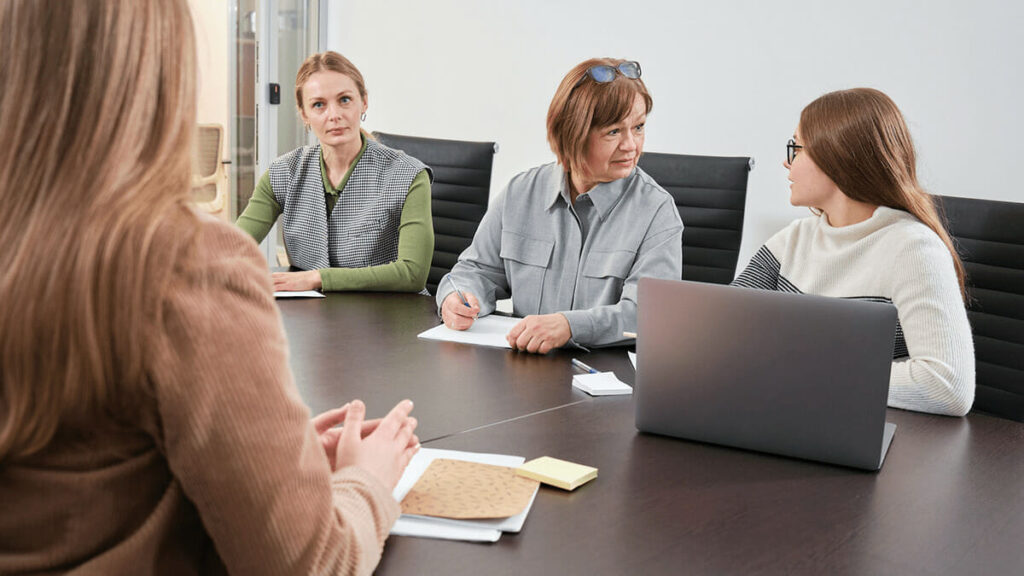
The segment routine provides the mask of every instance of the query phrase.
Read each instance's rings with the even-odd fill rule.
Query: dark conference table
[[[414,295],[337,294],[321,300],[279,301],[291,347],[293,371],[303,397],[316,412],[358,397],[368,402],[372,415],[381,413],[403,397],[412,397],[426,447],[513,454],[531,458],[548,455],[598,467],[599,478],[571,493],[543,486],[520,534],[505,534],[497,544],[482,544],[401,537],[389,538],[378,574],[1024,574],[1024,425],[974,412],[962,420],[889,409],[887,418],[899,426],[882,471],[873,473],[639,433],[633,425],[633,397],[592,398],[570,387],[573,355],[632,384],[633,372],[623,348],[584,353],[559,351],[543,357],[503,350],[420,340],[415,335],[437,323],[432,299]]]

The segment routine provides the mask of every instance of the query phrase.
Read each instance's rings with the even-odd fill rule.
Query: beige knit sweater
[[[899,322],[887,402],[891,407],[947,415],[963,416],[972,408],[975,392],[975,361],[972,335],[951,254],[937,234],[912,215],[904,211],[881,206],[865,221],[842,227],[832,227],[824,214],[797,220],[770,238],[732,284],[741,286],[835,297],[890,302],[897,308]]]
[[[129,418],[130,425],[116,430],[98,423],[65,427],[47,449],[26,461],[0,468],[0,574],[26,573],[119,574],[209,574],[224,571],[244,575],[329,574],[370,573],[380,560],[383,544],[400,511],[388,489],[362,470],[348,467],[333,474],[288,369],[288,349],[266,266],[251,239],[227,224],[204,219],[194,273],[179,275],[164,306],[165,324],[148,337],[150,386],[155,392],[145,409]]]

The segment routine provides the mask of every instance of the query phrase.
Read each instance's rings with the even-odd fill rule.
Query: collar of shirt
[[[322,146],[320,150],[320,166],[324,189],[325,193],[336,196],[339,195],[344,188],[356,165],[357,165],[366,149],[367,144],[365,135],[361,133],[360,136],[362,144],[361,148],[359,152],[348,169],[346,173],[339,183],[337,187],[332,186],[328,177],[326,165],[324,159]]]
[[[629,185],[637,175],[637,170],[635,166],[630,174],[623,178],[609,182],[600,183],[586,193],[593,204],[602,222],[618,202]],[[560,199],[567,205],[571,205],[571,198],[569,193],[570,185],[566,174],[560,165],[556,165],[556,177],[554,181],[558,185],[552,193],[552,199],[549,205],[549,209],[555,207]]]

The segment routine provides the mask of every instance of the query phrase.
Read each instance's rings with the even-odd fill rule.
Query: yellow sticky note
[[[529,461],[516,470],[518,475],[540,481],[540,482],[570,491],[583,484],[597,477],[598,469],[545,456]]]

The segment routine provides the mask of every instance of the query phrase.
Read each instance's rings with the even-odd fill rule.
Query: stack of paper
[[[632,393],[632,387],[620,381],[613,372],[601,372],[597,373],[578,374],[573,377],[573,387],[581,390],[593,396],[616,395],[624,395]]]
[[[389,533],[395,535],[488,542],[498,541],[502,532],[520,532],[536,495],[540,484],[535,484],[526,507],[520,513],[504,518],[468,520],[460,520],[403,513]],[[520,467],[524,461],[524,457],[422,448],[413,458],[395,489],[393,495],[397,502],[402,502],[434,461],[438,459],[458,460],[514,468]]]
[[[571,491],[583,484],[597,477],[598,469],[546,456],[527,462],[516,471],[519,475],[536,480],[549,485]]]

